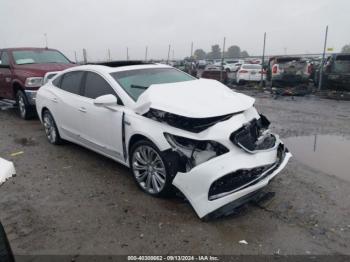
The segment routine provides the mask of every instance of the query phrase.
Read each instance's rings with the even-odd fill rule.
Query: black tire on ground
[[[1,223],[0,224],[0,261],[3,262],[14,262],[14,258],[10,245],[6,236],[6,234],[3,227]]]
[[[130,167],[132,171],[134,179],[139,188],[146,193],[153,196],[158,197],[166,197],[170,196],[174,194],[174,188],[172,182],[175,176],[178,171],[179,167],[178,157],[172,153],[161,152],[151,141],[144,139],[146,140],[141,140],[132,145],[130,151],[130,155],[129,159],[130,163]],[[135,166],[140,164],[136,158],[137,151],[138,153],[141,148],[146,148],[144,147],[153,149],[157,153],[160,158],[162,163],[165,168],[165,182],[162,188],[159,192],[150,192],[146,187],[147,180],[147,176],[153,176],[151,175],[143,175],[147,172],[145,169],[143,174],[135,174],[139,170],[135,170]],[[139,182],[136,176],[144,176],[144,181]],[[141,184],[144,183],[144,185]]]
[[[33,118],[35,114],[35,110],[34,106],[30,105],[28,102],[28,100],[25,94],[22,90],[18,90],[16,94],[16,102],[19,116],[23,119],[26,120]]]
[[[46,136],[48,140],[51,144],[57,145],[61,145],[63,142],[63,141],[60,135],[55,121],[52,115],[49,110],[46,109],[43,113],[42,116],[42,120],[45,130]]]
[[[228,73],[231,71],[229,70],[231,69],[227,68],[224,70]]]

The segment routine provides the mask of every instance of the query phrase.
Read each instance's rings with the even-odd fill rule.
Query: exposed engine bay
[[[144,116],[160,122],[165,122],[171,126],[185,130],[190,132],[197,133],[201,132],[219,122],[227,120],[234,115],[242,113],[242,112],[233,113],[215,117],[201,118],[191,118],[178,115],[151,108],[148,112],[144,114]]]

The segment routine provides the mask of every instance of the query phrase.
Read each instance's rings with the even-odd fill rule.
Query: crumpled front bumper
[[[35,90],[25,90],[25,92],[29,105],[33,105],[34,106],[35,104],[37,91]]]
[[[274,150],[257,152],[258,153],[250,154],[242,150],[238,153],[235,151],[231,151],[225,154],[212,159],[200,165],[193,168],[190,172],[184,173],[178,172],[174,179],[173,183],[185,196],[189,201],[199,217],[201,218],[233,202],[237,202],[252,194],[267,185],[286,165],[291,155],[279,139]],[[219,179],[226,175],[242,169],[252,169],[258,167],[265,166],[270,164],[273,168],[267,170],[261,173],[254,183],[250,183],[238,190],[233,190],[232,193],[225,194],[221,197],[209,201],[209,191],[212,184]]]

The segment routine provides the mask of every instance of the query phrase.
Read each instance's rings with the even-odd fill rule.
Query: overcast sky
[[[57,48],[73,60],[75,49],[81,59],[83,48],[87,48],[89,60],[107,59],[107,49],[110,48],[113,59],[126,59],[126,47],[129,47],[129,59],[144,59],[145,45],[149,46],[149,58],[167,58],[168,44],[171,44],[175,58],[182,58],[190,55],[191,40],[194,42],[194,49],[201,48],[208,52],[213,44],[222,44],[224,35],[227,40],[227,46],[238,45],[252,55],[260,55],[262,51],[263,33],[267,31],[267,54],[322,53],[325,25],[329,25],[328,47],[333,47],[338,52],[344,44],[350,43],[350,0],[344,0],[172,0],[29,0],[0,0],[0,47],[45,46],[44,33],[47,33],[49,47]]]

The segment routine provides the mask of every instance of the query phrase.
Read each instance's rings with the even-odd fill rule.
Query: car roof
[[[172,67],[167,65],[161,64],[146,64],[126,65],[114,67],[105,65],[102,63],[100,64],[90,64],[77,66],[67,69],[67,71],[77,71],[82,70],[93,71],[97,71],[108,74],[116,72],[131,70],[143,69],[158,68],[174,68]]]
[[[44,50],[57,51],[59,50],[49,48],[33,47],[18,47],[14,48],[4,48],[0,49],[0,51],[27,51]]]

